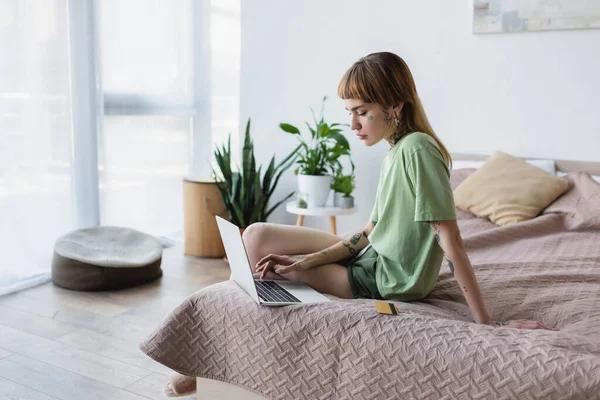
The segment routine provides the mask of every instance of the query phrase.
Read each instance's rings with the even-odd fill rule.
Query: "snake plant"
[[[246,127],[244,144],[242,154],[242,169],[234,172],[231,167],[231,133],[228,139],[227,145],[216,149],[214,153],[220,174],[213,169],[213,176],[230,217],[230,221],[242,229],[255,222],[265,222],[271,213],[280,205],[296,192],[291,193],[268,209],[268,204],[281,176],[295,161],[298,148],[294,149],[283,161],[275,165],[275,155],[272,159],[261,180],[261,165],[256,170],[256,162],[254,154],[254,146],[250,134],[251,123],[249,118]]]

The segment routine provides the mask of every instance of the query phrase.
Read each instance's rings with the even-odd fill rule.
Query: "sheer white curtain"
[[[245,128],[246,121],[240,121],[239,110],[241,30],[240,19],[240,0],[212,0],[212,9],[210,22],[211,62],[211,85],[212,137],[212,153],[215,147],[227,141],[227,136],[232,132],[232,148],[241,149],[240,139],[244,138],[239,133],[239,127]]]
[[[73,227],[71,195],[71,159],[72,137],[70,113],[67,17],[66,2],[61,0],[1,0],[0,5],[0,294],[28,287],[48,280],[53,246],[56,237]]]
[[[183,232],[182,179],[187,174],[209,174],[213,147],[229,132],[233,133],[233,142],[238,144],[239,64],[239,0],[0,0],[0,295],[49,280],[53,246],[57,237],[73,229],[97,223],[104,225],[118,225],[166,236]],[[104,99],[104,109],[93,110],[94,104],[86,104],[96,89]],[[95,64],[101,77],[97,89],[88,67]],[[101,122],[99,132],[93,132],[96,119]],[[98,155],[97,166],[91,154]]]
[[[214,142],[220,142],[229,131],[234,133],[234,146],[237,142],[239,99],[239,45],[240,41],[239,0],[103,0],[98,3],[101,69],[104,101],[103,131],[99,137],[100,191],[101,225],[125,225],[151,234],[182,238],[183,216],[182,178],[187,175],[209,175]]]
[[[104,98],[104,112],[103,131],[99,137],[100,196],[101,224],[125,226],[156,235],[167,235],[178,231],[183,217],[181,179],[189,173],[190,159],[189,155],[191,126],[194,111],[193,35],[193,0],[127,0],[104,0],[98,2],[101,70]]]

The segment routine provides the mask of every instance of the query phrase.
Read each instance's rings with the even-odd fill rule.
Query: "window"
[[[100,58],[104,103],[103,131],[98,140],[101,224],[126,226],[157,235],[167,235],[182,231],[183,219],[182,178],[187,175],[210,175],[214,142],[220,142],[230,132],[234,132],[233,141],[237,144],[239,98],[239,1],[203,1],[181,0],[132,1],[104,0],[99,3]]]
[[[187,175],[210,175],[213,147],[232,131],[232,144],[238,144],[239,50],[239,0],[1,0],[0,10],[0,240],[3,244],[3,262],[0,266],[0,295],[49,280],[53,245],[59,236],[71,230],[97,223],[100,214],[100,224],[125,226],[156,235],[169,235],[183,230],[182,200],[183,178]],[[95,106],[93,98],[103,99],[103,104],[94,111]],[[100,80],[94,83],[93,70],[99,69]]]

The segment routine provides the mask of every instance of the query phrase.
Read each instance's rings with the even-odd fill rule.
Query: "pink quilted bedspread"
[[[183,374],[220,380],[241,386],[273,399],[398,399],[402,398],[471,399],[583,399],[600,398],[600,185],[583,173],[568,174],[574,186],[535,219],[506,227],[497,227],[488,221],[459,210],[459,221],[464,243],[474,267],[488,311],[494,320],[534,319],[559,328],[560,332],[498,328],[475,324],[448,266],[443,266],[435,290],[423,301],[397,304],[400,310],[398,317],[377,314],[372,300],[344,300],[329,296],[334,302],[273,308],[258,306],[232,280],[216,284],[193,294],[174,310],[140,345],[142,351],[155,360]],[[453,172],[454,187],[472,170]]]

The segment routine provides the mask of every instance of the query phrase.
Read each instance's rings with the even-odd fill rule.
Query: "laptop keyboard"
[[[297,303],[301,303],[301,301],[295,297],[277,283],[272,281],[255,280],[255,285],[259,296],[262,301],[267,302],[276,302]]]

